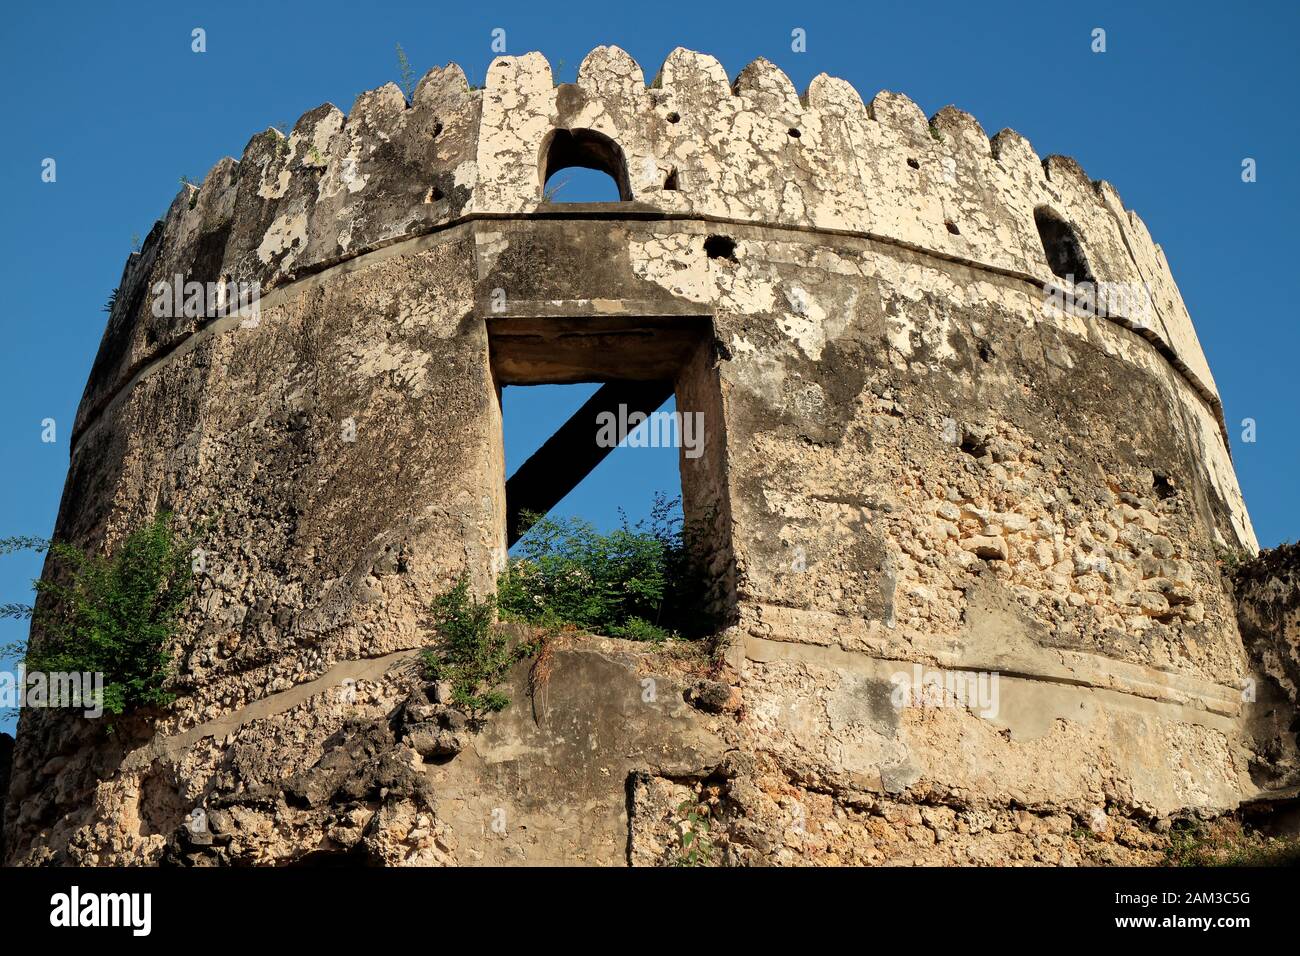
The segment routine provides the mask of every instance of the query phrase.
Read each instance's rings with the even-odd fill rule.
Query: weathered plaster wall
[[[557,86],[540,55],[498,58],[476,91],[455,66],[429,73],[408,105],[394,85],[361,95],[347,117],[329,105],[304,114],[287,139],[268,131],[183,193],[130,261],[79,411],[57,537],[106,548],[159,507],[203,528],[207,566],[178,647],[177,704],[154,724],[134,721],[107,742],[91,727],[39,713],[24,714],[6,819],[10,859],[23,862],[287,861],[322,852],[388,862],[663,861],[682,794],[718,791],[734,862],[1043,861],[1088,857],[1061,834],[1101,812],[1143,860],[1146,823],[1189,809],[1225,810],[1256,791],[1259,740],[1241,694],[1252,674],[1215,553],[1256,546],[1226,448],[1216,390],[1162,253],[1112,188],[1006,130],[989,140],[972,117],[948,107],[929,121],[905,96],[881,92],[867,105],[845,82],[819,76],[801,98],[781,72],[759,60],[731,83],[713,58],[677,49],[651,86],[622,50],[600,47],[583,62],[577,83]],[[712,598],[722,613],[721,660],[672,665],[626,642],[591,642],[560,654],[549,725],[527,710],[529,675],[514,675],[518,708],[438,760],[458,718],[425,699],[408,657],[428,640],[424,606],[463,571],[485,591],[504,559],[503,461],[491,337],[501,323],[553,321],[605,336],[671,327],[704,336],[676,372],[679,406],[706,414],[706,455],[682,466],[687,512],[710,527]],[[1033,215],[1042,206],[1072,223],[1097,280],[1151,286],[1146,323],[1044,307],[1055,286]],[[555,128],[595,129],[623,149],[632,202],[593,208],[542,203],[544,153]],[[1002,672],[1000,715],[890,705],[890,676],[913,665]],[[260,282],[261,319],[154,318],[150,288],[176,275]],[[177,827],[200,804],[213,813],[215,841],[196,846]],[[490,812],[503,807],[532,832],[487,843]],[[657,706],[639,710],[646,675],[665,676]],[[708,255],[711,235],[734,241],[731,255]],[[618,348],[599,374],[618,377]]]
[[[1300,786],[1300,572],[1300,547],[1292,543],[1264,552],[1235,566],[1232,576],[1237,616],[1244,645],[1255,676],[1248,715],[1253,736],[1258,742],[1251,775],[1262,789],[1295,793]]]
[[[295,282],[266,298],[257,324],[238,319],[196,335],[122,394],[80,437],[62,508],[57,536],[91,544],[113,541],[156,510],[172,510],[202,542],[202,566],[177,663],[177,702],[157,724],[160,735],[180,732],[318,676],[337,661],[370,658],[426,643],[424,619],[429,596],[466,571],[480,591],[489,588],[504,544],[499,408],[488,362],[486,331],[472,316],[473,246],[469,240],[434,237],[401,255],[378,254],[318,281]],[[71,794],[48,784],[68,777],[62,761],[49,759],[77,743],[54,743],[38,718],[26,713],[15,775],[17,827],[51,824],[95,789],[93,776]],[[123,730],[112,752],[144,743]]]

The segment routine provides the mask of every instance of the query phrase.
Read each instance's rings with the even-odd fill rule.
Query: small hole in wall
[[[907,161],[907,165],[913,169],[919,169],[920,164],[917,160],[913,158],[909,158]]]
[[[948,232],[953,235],[960,235],[960,231],[956,224],[950,220],[946,220],[945,225]]]
[[[960,450],[976,458],[983,458],[988,452],[989,436],[979,431],[963,428],[962,435],[959,445]]]
[[[672,124],[677,124],[680,120],[680,114],[674,111],[667,114],[667,121]]]
[[[737,261],[735,253],[736,243],[732,238],[721,235],[711,235],[706,238],[704,245],[705,252],[710,259],[721,259],[733,262]]]
[[[444,197],[443,192],[436,186],[431,186],[427,192],[424,201],[426,204],[441,201]]]
[[[678,172],[675,166],[669,173],[664,182],[663,191],[679,191]]]
[[[1168,499],[1174,497],[1178,494],[1178,490],[1173,481],[1169,476],[1155,472],[1153,479],[1153,491],[1160,499]]]
[[[443,125],[439,120],[435,120],[433,128],[431,132],[431,138],[437,138],[443,130]]]
[[[787,131],[789,136],[796,139],[801,137],[801,132],[796,128],[791,128]]]
[[[977,353],[981,361],[987,363],[994,357],[995,353],[987,341],[981,339],[977,341]]]

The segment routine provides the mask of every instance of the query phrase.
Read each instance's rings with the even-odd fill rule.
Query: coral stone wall
[[[1241,636],[1253,666],[1252,703],[1248,716],[1252,736],[1257,742],[1251,768],[1252,777],[1263,790],[1295,793],[1300,783],[1300,721],[1297,717],[1297,707],[1300,703],[1300,544],[1284,545],[1240,563],[1233,569],[1233,583]]]
[[[881,807],[882,820],[960,816],[976,835],[1018,807],[1055,822],[1092,813],[1151,820],[1188,808],[1228,809],[1257,790],[1244,688],[1252,676],[1216,554],[1256,545],[1231,465],[1215,386],[1162,252],[1109,183],[1091,183],[1073,160],[1038,155],[1011,130],[989,139],[972,117],[948,107],[928,120],[907,97],[883,92],[866,104],[845,82],[820,75],[801,97],[777,68],[758,60],[731,82],[714,58],[676,49],[651,85],[623,51],[601,46],[559,87],[540,54],[497,58],[479,91],[453,66],[427,74],[409,104],[393,84],[361,95],[347,117],[328,104],[303,115],[287,138],[268,130],[183,192],[129,263],[80,409],[56,537],[107,548],[159,507],[204,530],[206,567],[178,646],[177,704],[155,722],[128,723],[112,740],[52,714],[24,714],[7,810],[6,851],[12,861],[153,862],[178,852],[178,827],[196,805],[214,811],[224,861],[273,862],[362,847],[379,863],[651,859],[648,812],[684,778],[738,782],[759,776],[838,807]],[[687,514],[709,522],[713,595],[723,618],[724,677],[745,705],[693,717],[672,674],[673,700],[639,711],[645,662],[627,650],[578,650],[563,700],[581,701],[583,674],[598,675],[600,712],[632,729],[597,740],[619,759],[570,753],[562,735],[505,721],[462,761],[421,763],[391,717],[413,711],[411,654],[428,640],[424,606],[462,572],[487,591],[505,557],[503,461],[493,350],[504,328],[552,321],[593,335],[685,329],[704,340],[676,372],[679,405],[704,412],[707,453],[682,465]],[[619,147],[629,203],[567,207],[544,204],[542,177],[556,129],[591,130]],[[154,285],[182,278],[260,284],[259,317],[156,316]],[[896,676],[914,667],[999,674],[995,708],[895,706]],[[1044,210],[1070,225],[1097,291],[1091,312],[1066,303],[1082,289],[1053,273],[1035,220]],[[483,850],[483,816],[514,802],[545,835]],[[586,849],[543,822],[578,799],[602,808]],[[838,849],[835,857],[877,861],[883,851]],[[361,691],[346,703],[336,693],[345,678]]]

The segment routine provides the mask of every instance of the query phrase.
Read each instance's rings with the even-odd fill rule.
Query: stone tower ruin
[[[928,119],[908,97],[883,91],[866,103],[848,83],[821,74],[801,96],[781,70],[758,59],[731,81],[715,58],[677,48],[651,83],[623,50],[601,46],[562,84],[539,53],[496,58],[479,89],[455,66],[429,71],[408,100],[394,84],[361,94],[347,115],[328,103],[301,116],[288,136],[268,130],[181,193],[129,262],[78,412],[56,538],[104,551],[160,509],[205,526],[205,566],[176,651],[175,705],[113,733],[50,713],[23,714],[6,812],[5,853],[9,863],[309,862],[337,857],[388,863],[662,863],[674,806],[701,786],[720,794],[720,850],[729,862],[1060,862],[1081,856],[1072,829],[1142,833],[1179,812],[1228,812],[1266,787],[1252,664],[1217,557],[1258,549],[1231,463],[1218,391],[1162,251],[1113,187],[1006,129],[990,139],[973,117],[949,106]],[[701,668],[628,641],[578,636],[556,651],[545,696],[530,700],[522,667],[513,705],[450,751],[424,738],[449,727],[414,669],[429,601],[463,575],[486,594],[504,563],[510,532],[499,393],[504,385],[587,381],[628,388],[655,382],[706,423],[703,455],[680,458],[684,515],[709,531],[701,572],[720,634]],[[155,315],[155,286],[182,282],[257,284],[257,315]],[[608,171],[622,202],[556,205],[543,197],[547,176],[570,165]],[[917,675],[997,676],[994,699],[917,698]],[[1141,860],[1137,836],[1114,852]]]

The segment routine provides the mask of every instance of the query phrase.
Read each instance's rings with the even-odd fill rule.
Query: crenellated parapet
[[[1007,129],[990,139],[971,115],[947,106],[929,119],[906,95],[881,91],[867,104],[846,81],[819,74],[801,96],[781,69],[760,58],[741,71],[733,84],[716,58],[679,48],[670,53],[651,85],[624,50],[601,46],[584,58],[575,83],[556,85],[550,65],[540,53],[498,57],[488,69],[484,89],[472,89],[457,65],[429,71],[408,102],[393,83],[360,95],[347,115],[327,104],[303,114],[287,137],[272,129],[252,137],[239,160],[221,159],[199,186],[186,186],[124,270],[121,292],[79,415],[78,428],[144,363],[184,339],[202,319],[154,318],[148,288],[181,273],[188,282],[258,282],[263,292],[357,255],[473,217],[528,216],[542,207],[547,150],[557,130],[591,130],[618,145],[631,201],[627,214],[693,218],[867,236],[1072,293],[1070,279],[1053,274],[1035,216],[1042,209],[1071,226],[1088,267],[1096,308],[1151,340],[1218,417],[1221,410],[1212,376],[1161,249],[1109,183],[1091,181],[1075,161],[1054,155],[1042,161],[1026,139]]]
[[[186,282],[258,284],[263,294],[302,276],[402,239],[431,232],[461,216],[471,202],[481,93],[470,90],[460,67],[451,66],[426,73],[409,104],[394,83],[359,95],[348,116],[327,103],[302,115],[287,136],[272,128],[252,136],[238,162],[226,157],[217,163],[199,186],[185,185],[138,252],[129,256],[114,309],[78,415],[79,430],[142,364],[184,341],[205,319],[180,316],[154,317],[151,288],[180,274]]]
[[[287,134],[269,129],[180,194],[127,265],[76,422],[55,539],[111,555],[131,529],[165,511],[193,541],[194,590],[169,645],[171,704],[126,715],[113,739],[75,716],[26,711],[15,747],[3,851],[16,863],[228,862],[534,863],[653,861],[663,815],[704,786],[724,785],[738,819],[718,826],[737,862],[1117,862],[1095,848],[1158,846],[1157,820],[1221,813],[1296,783],[1296,761],[1284,733],[1295,703],[1292,634],[1263,633],[1295,596],[1264,573],[1226,589],[1224,565],[1257,546],[1228,452],[1215,386],[1162,253],[1112,187],[1007,129],[990,138],[973,117],[949,106],[928,119],[908,97],[883,91],[867,102],[846,82],[819,75],[801,95],[777,67],[758,59],[732,80],[715,58],[675,49],[651,81],[623,50],[599,46],[563,84],[540,54],[497,58],[477,89],[455,65],[429,72],[409,99],[392,83],[359,96],[347,115],[327,103],[304,114]],[[706,651],[563,630],[545,669],[520,659],[509,678],[513,705],[475,728],[416,663],[440,637],[431,602],[459,582],[491,595],[528,511],[545,512],[574,491],[613,444],[600,421],[653,413],[672,394],[675,416],[660,417],[656,447],[674,446]],[[508,387],[601,383],[526,464],[507,474]],[[584,165],[611,174],[621,202],[556,204],[546,191],[557,171]],[[842,833],[815,857],[782,834]],[[212,839],[194,841],[193,810],[205,810]],[[1062,842],[1085,825],[1117,839]],[[485,829],[504,807],[509,834]]]

